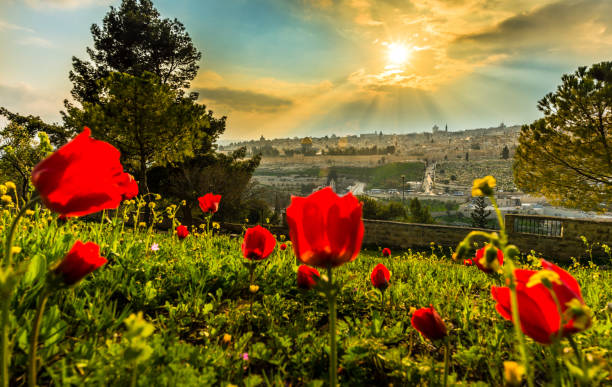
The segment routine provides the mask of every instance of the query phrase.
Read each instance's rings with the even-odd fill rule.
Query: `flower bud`
[[[504,380],[507,386],[518,386],[521,384],[523,377],[525,373],[525,368],[521,365],[516,362],[512,361],[503,361],[504,369]]]

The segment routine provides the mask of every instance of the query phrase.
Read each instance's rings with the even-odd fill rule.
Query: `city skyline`
[[[583,66],[609,59],[612,52],[612,20],[604,16],[612,13],[612,3],[604,0],[530,1],[445,0],[381,1],[366,0],[268,1],[153,1],[162,17],[176,18],[183,23],[203,57],[191,90],[199,92],[200,100],[218,116],[228,115],[228,124],[223,140],[268,138],[337,135],[377,131],[403,133],[427,131],[434,124],[456,130],[528,123],[541,116],[537,109],[537,101],[561,83],[561,76]],[[39,115],[45,120],[59,122],[63,99],[70,97],[71,84],[68,79],[72,56],[87,59],[85,48],[92,45],[90,25],[100,24],[110,5],[119,6],[120,0],[4,0],[0,5],[0,47],[6,54],[0,62],[0,105],[23,114]]]

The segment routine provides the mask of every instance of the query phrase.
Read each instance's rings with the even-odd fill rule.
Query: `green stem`
[[[574,340],[571,335],[568,335],[568,340],[576,356],[578,362],[581,369],[584,370],[583,361],[582,357],[580,354],[579,348]]]
[[[6,300],[2,304],[2,318],[1,322],[2,326],[2,341],[1,346],[2,354],[1,377],[2,387],[8,387],[9,383],[9,375],[8,371],[9,363],[9,348],[8,346],[9,342],[8,338],[9,332],[9,302],[12,296],[12,291],[9,291]]]
[[[137,368],[138,368],[137,364],[134,364],[132,371],[130,385],[130,387],[135,387],[137,384]]]
[[[529,387],[533,387],[533,382],[531,376],[529,364],[522,331],[521,328],[517,294],[516,289],[516,279],[514,275],[514,263],[508,258],[505,263],[509,266],[511,283],[509,287],[510,289],[511,300],[512,318],[514,324],[516,337],[518,342],[523,365],[525,367],[528,385]]]
[[[12,289],[6,291],[6,298],[2,304],[2,314],[1,321],[2,331],[0,347],[1,352],[0,357],[0,379],[3,387],[8,387],[9,383],[9,363],[10,359],[9,342],[9,327],[10,301],[12,297]],[[10,226],[9,232],[6,238],[3,261],[3,266],[8,269],[12,266],[13,251],[12,247],[14,241],[16,228],[20,220],[28,209],[39,201],[39,197],[35,195],[22,207]]]
[[[330,348],[330,363],[329,367],[330,387],[335,387],[337,384],[337,355],[336,332],[336,293],[333,288],[332,273],[332,268],[328,266],[328,290],[327,292],[329,308],[329,318],[330,336],[329,340]]]
[[[37,353],[38,342],[40,327],[44,310],[50,293],[45,288],[40,296],[35,318],[34,323],[32,327],[29,358],[28,365],[28,387],[36,387],[37,371],[38,371],[36,355]]]
[[[381,312],[383,312],[385,308],[385,289],[381,290]]]
[[[444,360],[444,369],[443,384],[445,387],[448,385],[448,381],[449,361],[449,350],[450,344],[448,338],[445,341]]]
[[[496,202],[496,200],[494,194],[490,195],[489,197],[495,210],[500,228],[501,242],[501,243],[504,248],[507,241],[507,236],[505,230],[505,223],[502,215]]]
[[[252,308],[253,304],[253,299],[254,295],[251,291],[251,286],[253,285],[254,271],[254,264],[252,260],[249,265],[250,277],[250,284],[249,289],[250,297],[250,313],[252,317],[253,312]]]

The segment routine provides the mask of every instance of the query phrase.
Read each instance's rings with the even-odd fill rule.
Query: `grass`
[[[240,251],[241,239],[223,235],[211,237],[193,233],[181,243],[174,235],[143,229],[123,229],[118,219],[110,219],[102,224],[73,221],[59,225],[55,217],[40,212],[22,221],[15,245],[24,247],[16,257],[25,274],[11,303],[14,346],[11,367],[12,385],[22,385],[26,366],[28,337],[36,301],[47,267],[66,253],[77,239],[98,242],[109,262],[77,286],[52,295],[43,319],[39,353],[44,365],[38,376],[40,385],[129,385],[133,379],[140,386],[186,385],[323,385],[327,377],[327,307],[325,297],[314,292],[301,292],[296,287],[297,264],[291,250],[276,251],[256,268],[256,282],[259,286],[250,309],[249,272]],[[512,325],[496,314],[489,287],[496,282],[473,267],[464,267],[447,258],[448,252],[434,246],[430,252],[396,252],[389,258],[380,258],[380,251],[362,251],[356,260],[337,269],[334,277],[344,285],[338,297],[339,380],[342,385],[440,385],[444,348],[434,346],[410,326],[411,310],[433,304],[449,327],[451,358],[450,382],[465,385],[503,385],[503,360],[518,360]],[[612,317],[607,305],[612,297],[612,276],[609,270],[575,264],[569,269],[582,286],[583,297],[596,316],[592,328],[574,336],[590,362],[610,371],[612,340]],[[537,383],[549,383],[556,367],[558,375],[575,385],[577,378],[563,363],[575,361],[569,345],[565,340],[556,361],[550,364],[550,349],[527,339],[529,355]],[[370,285],[369,276],[375,264],[383,262],[392,273],[385,306],[381,309],[379,292]],[[138,312],[155,328],[150,336],[135,337],[123,322],[131,313]],[[149,249],[153,241],[161,247],[156,253]],[[2,237],[6,233],[8,218],[4,215]]]

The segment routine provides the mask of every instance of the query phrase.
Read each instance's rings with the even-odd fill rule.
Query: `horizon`
[[[612,13],[612,3],[604,0],[516,1],[483,2],[479,0],[450,2],[439,0],[415,0],[410,2],[362,0],[295,2],[268,0],[255,4],[243,1],[203,2],[158,0],[153,2],[163,18],[176,18],[181,21],[203,55],[198,73],[189,90],[200,92],[199,101],[215,112],[215,116],[228,116],[227,127],[219,142],[246,141],[260,137],[273,138],[357,134],[379,131],[403,134],[427,131],[431,126],[449,124],[449,131],[492,127],[502,122],[509,126],[529,123],[541,116],[536,102],[560,84],[562,75],[609,58],[612,51],[612,20],[603,16]],[[37,115],[49,122],[59,122],[63,99],[70,97],[71,84],[68,79],[72,55],[85,60],[85,48],[93,46],[89,26],[101,23],[110,6],[119,6],[120,0],[10,0],[0,4],[0,46],[7,54],[0,62],[0,105],[25,115]]]

